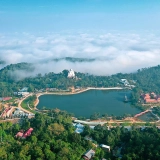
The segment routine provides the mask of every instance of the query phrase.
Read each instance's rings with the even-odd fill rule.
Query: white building
[[[14,95],[25,96],[26,96],[30,93],[28,92],[14,92]]]
[[[68,78],[74,78],[75,77],[75,73],[74,73],[73,69],[70,69],[68,73]]]
[[[127,79],[121,79],[120,82],[122,83],[126,86],[130,85]]]
[[[14,114],[11,115],[15,116],[28,116],[28,113],[26,113],[18,108],[16,108],[16,111],[15,109]]]
[[[110,153],[110,146],[102,144],[99,146],[102,147],[103,149],[107,149]]]
[[[29,88],[25,87],[21,89],[20,92],[27,92],[29,90],[27,89]]]

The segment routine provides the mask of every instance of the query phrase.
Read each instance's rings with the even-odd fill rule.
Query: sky
[[[160,19],[159,21],[160,13],[160,0],[132,0],[134,1],[126,0],[33,0],[0,0],[0,31],[10,32],[15,31],[19,32],[20,31],[32,32],[41,31],[51,31],[74,30],[121,30],[158,30],[160,27]]]
[[[40,72],[44,73],[49,71],[58,72],[62,71],[64,69],[72,68],[77,71],[86,72],[97,75],[106,75],[121,72],[126,73],[135,71],[140,68],[158,65],[160,61],[160,17],[160,0],[107,0],[26,0],[0,0],[0,60],[6,61],[6,64],[22,62],[31,62],[35,64],[37,69],[35,73]],[[94,58],[97,60],[93,62],[77,63],[73,63],[65,61],[55,62],[47,62],[48,59],[58,58],[66,57],[87,58]],[[0,68],[5,67],[1,65]]]

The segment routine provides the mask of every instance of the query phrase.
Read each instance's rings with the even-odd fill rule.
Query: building
[[[105,150],[105,151],[109,151],[110,153],[110,146],[102,144],[99,146]]]
[[[66,77],[71,78],[75,78],[75,74],[73,70],[74,69],[70,69],[68,73],[68,76]]]
[[[29,128],[23,135],[22,138],[26,138],[26,137],[30,136],[33,130],[33,128]]]
[[[23,131],[19,131],[15,136],[17,138],[22,138],[24,132]]]
[[[82,133],[84,130],[84,125],[83,125],[79,123],[77,124],[78,123],[73,123],[73,125],[76,129],[75,132],[78,133]]]
[[[124,86],[129,87],[127,86],[131,87],[127,79],[121,79],[120,82],[123,83]],[[134,84],[133,87],[135,87]]]
[[[31,135],[31,134],[33,130],[33,128],[29,128],[26,132],[22,131],[19,131],[15,136],[16,138],[20,137],[18,138],[24,138],[24,139]]]
[[[82,158],[85,160],[90,160],[94,157],[95,153],[95,151],[91,149],[89,150],[82,155]]]
[[[142,94],[141,96],[145,103],[159,103],[160,101],[160,95],[156,95],[153,91],[152,93],[148,94],[150,93]]]
[[[3,97],[2,99],[3,101],[7,101],[13,98],[11,97]]]
[[[28,92],[14,92],[14,95],[22,96],[26,96],[30,93]]]
[[[157,103],[157,100],[155,99],[145,99],[145,103]]]
[[[29,90],[27,89],[29,88],[25,87],[21,89],[20,92],[27,92]]]
[[[11,115],[16,116],[27,116],[27,118],[29,114],[27,113],[26,113],[18,108],[15,108],[17,109],[13,112],[15,113]]]
[[[143,94],[141,95],[144,100],[149,99],[151,98],[149,93],[145,94]]]

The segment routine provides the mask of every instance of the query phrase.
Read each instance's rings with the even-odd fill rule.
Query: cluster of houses
[[[4,118],[5,117],[9,117],[11,113],[11,107],[7,107],[9,108],[5,108],[0,117]]]
[[[83,154],[82,153],[82,158],[85,160],[92,160],[95,154],[95,151],[92,149],[91,149],[87,151]],[[98,145],[95,145],[94,142],[95,142],[92,138],[88,137],[85,137],[84,139],[89,141],[93,141],[92,142],[96,148],[97,146],[101,147],[104,151],[109,152],[110,152],[110,146],[102,144]],[[85,126],[79,123],[73,123],[73,125],[75,128],[76,129],[75,132],[79,134],[83,132],[84,130],[84,128]],[[95,126],[88,126],[92,129],[94,129]],[[103,160],[105,160],[104,158]]]
[[[29,114],[27,113],[26,113],[18,108],[16,108],[13,114],[11,115],[15,117],[18,116],[27,116],[28,118]]]
[[[23,96],[27,96],[29,94],[28,89],[29,88],[25,87],[23,88],[17,92],[14,92],[14,95]]]
[[[0,117],[5,118],[12,116],[13,117],[17,117],[21,116],[31,118],[35,115],[34,114],[30,114],[23,111],[18,108],[17,107],[14,111],[13,107],[7,107],[9,108],[5,108],[1,115],[0,116]]]
[[[33,130],[33,128],[29,128],[28,130],[24,132],[23,130],[19,131],[15,136],[17,138],[23,138],[24,139],[31,135],[31,134]]]
[[[125,87],[129,87],[134,88],[135,86],[136,85],[131,85],[128,81],[127,79],[121,79],[120,81]],[[134,82],[136,81],[132,80],[131,79],[132,83],[136,83]]]
[[[160,103],[160,95],[157,95],[153,92],[151,93],[142,94],[141,97],[144,101],[144,103]]]

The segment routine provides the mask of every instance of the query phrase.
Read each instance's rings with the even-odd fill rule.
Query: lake
[[[83,116],[84,117],[88,118],[93,114],[98,112],[102,115],[104,114],[120,116],[125,114],[129,114],[133,115],[136,114],[140,112],[138,109],[131,106],[130,103],[124,103],[124,96],[130,97],[131,93],[131,91],[126,91],[122,90],[120,91],[113,90],[115,91],[101,90],[90,90],[79,94],[67,95],[43,95],[39,97],[39,103],[37,107],[38,109],[42,109],[45,105],[46,108],[57,108],[61,110],[64,110],[70,113],[72,113],[77,117]]]

